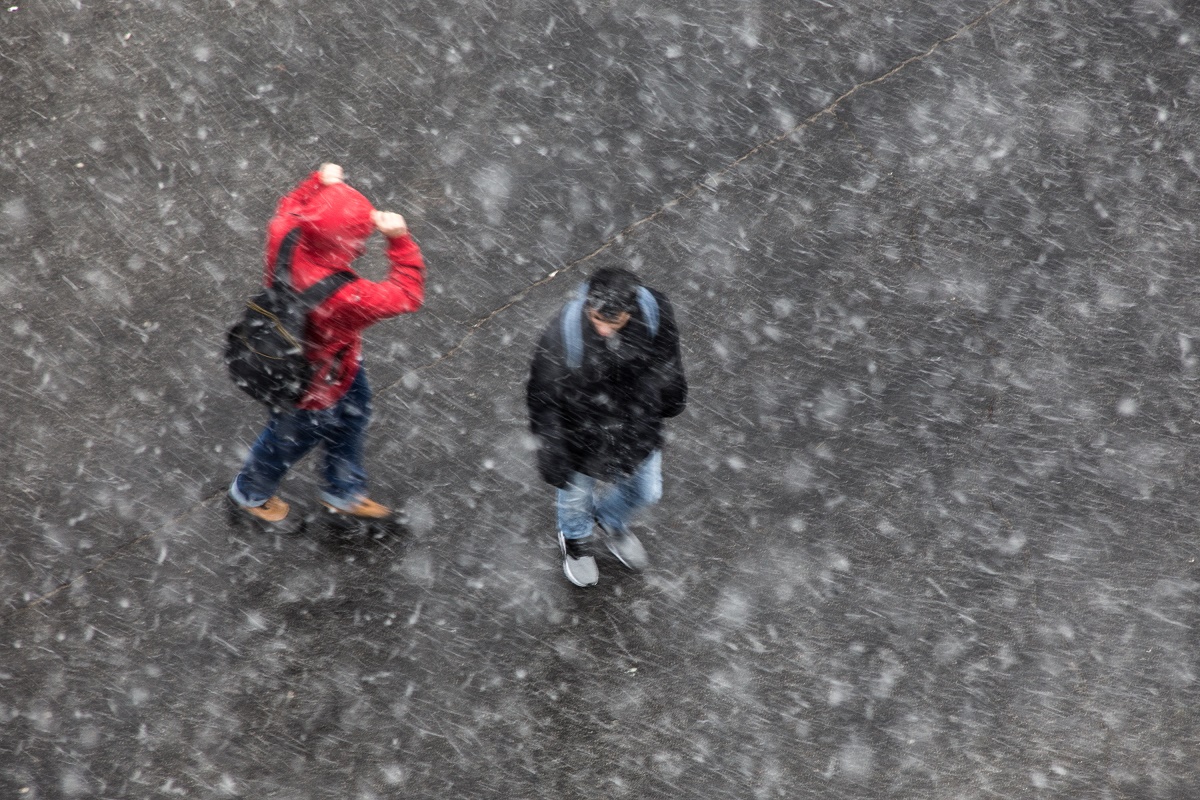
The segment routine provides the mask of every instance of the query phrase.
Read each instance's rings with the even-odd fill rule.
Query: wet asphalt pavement
[[[1182,2],[606,2],[113,2],[16,0],[0,9],[0,247],[7,334],[0,343],[4,520],[0,540],[0,796],[7,798],[1194,798],[1200,781],[1196,445],[1200,98],[1200,11]],[[259,278],[263,227],[278,197],[322,161],[336,161],[377,206],[405,214],[430,266],[426,308],[369,330],[365,357],[377,404],[368,456],[374,497],[403,508],[403,526],[335,525],[318,513],[311,458],[284,482],[292,522],[269,532],[231,515],[222,495],[264,416],[226,380],[221,339]],[[579,591],[561,576],[549,488],[537,481],[522,403],[528,360],[540,329],[592,268],[628,265],[672,298],[679,317],[692,403],[669,427],[664,500],[639,526],[652,566],[634,575],[602,556],[600,585]],[[378,239],[361,272],[384,274]]]

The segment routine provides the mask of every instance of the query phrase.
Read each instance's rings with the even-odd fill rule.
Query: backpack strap
[[[652,292],[644,286],[638,286],[638,300],[639,306],[650,333],[652,339],[656,338],[658,332],[660,321],[660,312],[658,303]]]
[[[575,370],[581,368],[583,355],[583,327],[586,323],[583,312],[589,284],[585,282],[580,285],[575,298],[565,306],[561,318],[562,333],[568,369]],[[639,307],[652,339],[656,338],[660,323],[660,311],[658,303],[652,292],[644,286],[638,286],[637,297]]]
[[[584,302],[583,298],[576,298],[567,304],[561,315],[562,334],[566,356],[566,364],[571,371],[581,368],[583,355],[583,335],[582,326],[585,322],[583,311]]]
[[[327,276],[297,295],[306,312],[316,308],[341,287],[351,281],[357,279],[357,275],[350,271],[340,271]],[[297,227],[290,230],[281,242],[277,251],[273,282],[280,279],[294,288],[291,272],[294,251],[301,238],[301,228]]]
[[[281,242],[277,250],[272,285],[281,278],[287,285],[293,285],[291,279],[291,266],[293,254],[301,236],[301,229],[297,227],[290,230]]]
[[[305,339],[308,340],[308,315],[343,286],[358,279],[357,275],[350,271],[340,271],[326,276],[298,295],[298,301],[305,318]],[[335,375],[341,375],[345,358],[349,348],[344,348],[333,356],[328,374],[331,378]]]
[[[350,271],[340,271],[326,276],[299,294],[299,299],[306,313],[313,310],[320,305],[334,293],[343,286],[358,279],[357,275]]]
[[[313,310],[340,288],[358,277],[353,271],[344,270],[327,276],[297,295],[305,314]],[[281,242],[276,257],[272,285],[277,281],[282,280],[294,289],[291,272],[291,268],[294,251],[301,238],[301,229],[297,227],[290,230]]]

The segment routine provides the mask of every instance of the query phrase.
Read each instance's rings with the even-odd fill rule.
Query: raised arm
[[[387,254],[391,270],[385,280],[378,282],[359,280],[352,285],[351,290],[357,292],[357,302],[347,306],[347,311],[361,327],[379,320],[418,310],[423,305],[426,269],[420,249],[409,233],[406,222],[399,213],[375,211],[372,216],[377,228],[388,239]]]

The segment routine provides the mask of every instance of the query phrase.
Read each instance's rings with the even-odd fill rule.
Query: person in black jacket
[[[662,420],[680,414],[686,405],[688,387],[683,369],[677,329],[670,301],[663,294],[643,286],[630,271],[611,267],[597,270],[542,334],[533,358],[526,397],[531,429],[538,442],[538,468],[542,478],[557,489],[558,538],[566,577],[578,587],[597,583],[598,571],[591,550],[593,525],[599,525],[605,545],[627,567],[640,570],[648,562],[644,548],[627,526],[631,515],[661,499]],[[608,484],[607,492],[597,492],[599,482]]]

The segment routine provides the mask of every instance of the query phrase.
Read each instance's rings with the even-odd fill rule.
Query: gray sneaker
[[[598,581],[599,573],[590,548],[592,536],[576,539],[566,539],[560,530],[558,536],[558,541],[563,558],[563,567],[564,573],[570,582],[577,586],[586,587],[595,585]]]
[[[631,570],[640,571],[646,568],[648,561],[646,550],[637,537],[626,529],[612,527],[602,522],[597,521],[600,528],[604,535],[604,543],[611,553],[623,564]]]

